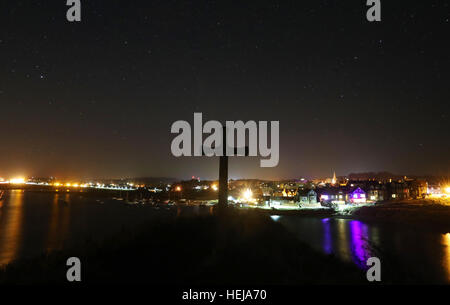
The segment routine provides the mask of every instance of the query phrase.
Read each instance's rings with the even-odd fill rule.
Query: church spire
[[[335,172],[334,170],[332,181],[331,181],[333,185],[336,184],[337,181]]]

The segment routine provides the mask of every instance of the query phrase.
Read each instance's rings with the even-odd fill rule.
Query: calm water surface
[[[9,192],[0,202],[0,266],[18,258],[29,257],[53,250],[60,249],[66,246],[75,246],[88,240],[100,240],[111,235],[125,228],[132,228],[163,214],[168,214],[167,210],[156,213],[143,213],[143,209],[149,212],[150,208],[125,206],[121,201],[84,197],[79,194],[74,194],[63,193],[59,194],[49,193],[27,192],[18,190]]]
[[[18,258],[35,256],[44,252],[75,245],[89,239],[99,240],[126,228],[131,228],[161,216],[164,211],[145,207],[129,207],[118,201],[83,197],[79,194],[66,194],[38,193],[18,191],[10,191],[0,202],[0,266]],[[425,229],[421,230],[400,226],[367,224],[356,220],[329,218],[289,216],[272,216],[273,220],[281,223],[301,240],[320,252],[335,255],[344,261],[352,262],[361,268],[366,268],[365,263],[370,256],[378,256],[383,260],[386,256],[397,267],[401,266],[404,270],[417,274],[431,282],[450,283],[450,233],[442,234]],[[206,214],[210,208],[204,208]],[[198,213],[193,207],[193,212]]]
[[[363,269],[367,269],[366,261],[371,256],[380,257],[382,269],[393,268],[397,273],[400,269],[404,274],[428,283],[443,283],[450,284],[450,233],[444,234],[424,228],[419,229],[411,226],[386,224],[368,224],[357,220],[333,218],[324,218],[293,216],[270,216],[276,221],[281,223],[298,237],[302,241],[308,244],[315,249],[324,253],[334,255],[347,262],[351,262]]]

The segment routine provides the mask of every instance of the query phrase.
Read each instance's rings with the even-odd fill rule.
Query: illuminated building
[[[366,192],[359,187],[332,187],[328,188],[323,188],[318,190],[319,194],[320,202],[326,204],[335,204],[358,203],[365,203],[367,199]]]
[[[297,190],[293,189],[283,189],[282,194],[283,197],[293,197],[297,195]]]
[[[366,192],[364,191],[359,187],[357,187],[354,191],[349,194],[349,201],[352,203],[365,203],[366,201]]]
[[[337,188],[324,188],[319,191],[319,198],[321,203],[330,204],[330,203],[337,204],[345,204],[348,197],[348,195],[343,189]]]
[[[382,182],[374,181],[368,181],[365,186],[364,189],[366,190],[367,200],[373,202],[382,201],[387,199],[386,189],[386,185],[381,183]]]
[[[317,194],[314,190],[310,189],[305,189],[303,190],[299,190],[298,193],[299,202],[302,203],[317,203]]]

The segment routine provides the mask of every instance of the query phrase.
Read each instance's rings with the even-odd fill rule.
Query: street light
[[[250,201],[252,199],[253,195],[253,194],[251,190],[252,189],[245,189],[242,194],[243,198],[248,201]]]
[[[13,178],[15,179],[11,179],[10,182],[12,184],[24,184],[25,182],[25,178]]]

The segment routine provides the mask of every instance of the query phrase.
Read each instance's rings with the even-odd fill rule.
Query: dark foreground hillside
[[[345,264],[332,257],[318,253],[298,241],[280,225],[272,221],[266,216],[230,212],[225,216],[186,217],[149,223],[137,231],[124,231],[110,239],[100,243],[87,241],[83,247],[58,251],[32,259],[24,259],[9,264],[0,271],[0,283],[66,283],[66,258],[75,256],[80,258],[82,265],[82,283],[130,283],[183,284],[270,284],[345,283],[367,283],[365,273],[352,265]]]

